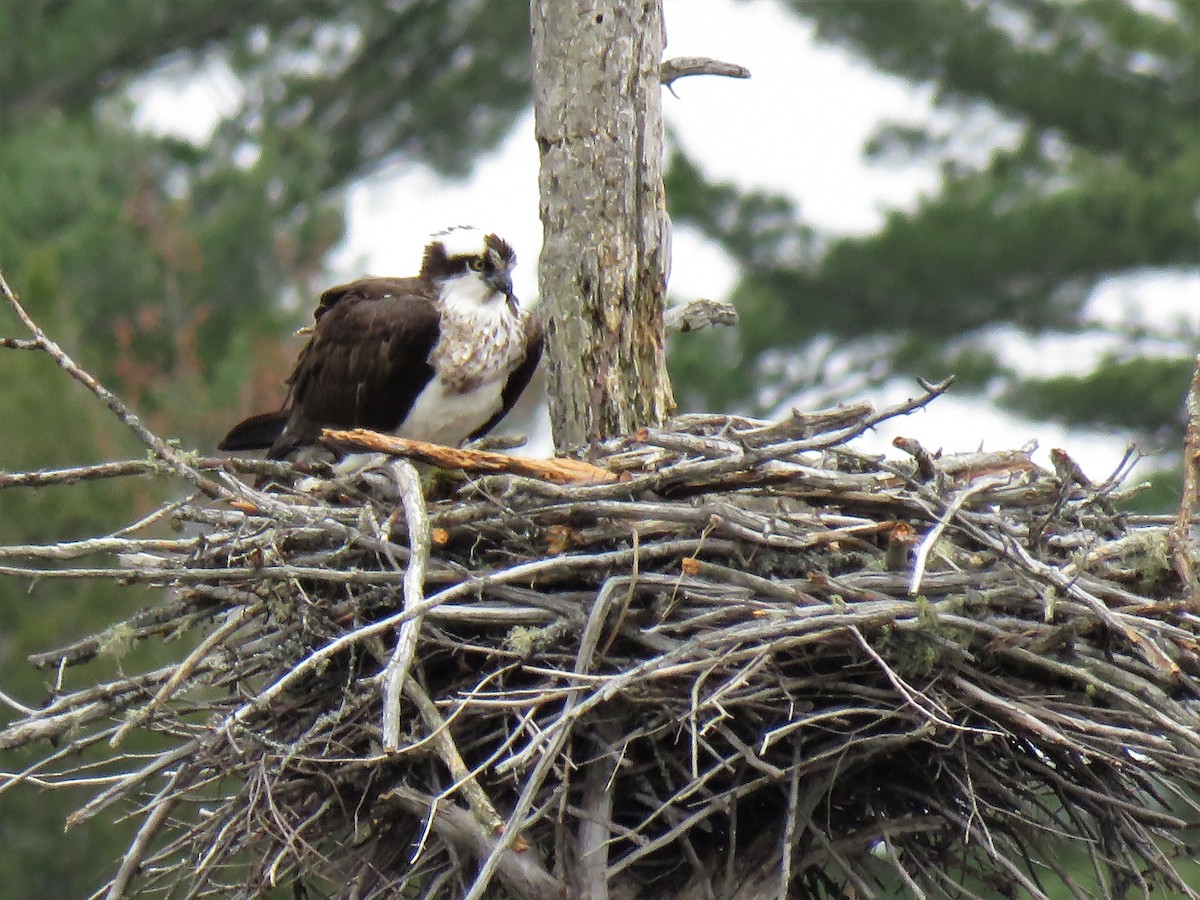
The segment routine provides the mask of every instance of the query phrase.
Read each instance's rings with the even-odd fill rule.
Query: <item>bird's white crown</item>
[[[484,256],[487,252],[486,233],[480,229],[473,226],[458,225],[434,233],[429,240],[442,243],[447,258]]]

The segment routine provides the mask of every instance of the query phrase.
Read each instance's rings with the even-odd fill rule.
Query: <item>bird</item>
[[[487,434],[504,418],[527,387],[541,357],[544,331],[538,314],[520,305],[511,285],[516,255],[509,241],[471,226],[457,226],[434,233],[424,249],[419,275],[411,278],[366,277],[325,290],[320,296],[307,340],[286,383],[287,393],[280,409],[254,415],[235,424],[217,446],[230,452],[265,449],[267,458],[300,461],[331,460],[318,442],[322,428],[365,428],[401,437],[456,447]],[[362,454],[337,462],[342,475],[368,464]]]

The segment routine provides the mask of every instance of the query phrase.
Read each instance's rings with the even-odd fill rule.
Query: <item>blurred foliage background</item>
[[[326,260],[344,236],[346,186],[398,159],[423,162],[443,175],[461,174],[498,143],[529,104],[528,20],[525,3],[464,0],[266,0],[248,5],[207,0],[0,0],[0,268],[47,331],[138,410],[159,434],[205,449],[237,415],[276,401],[296,345],[280,339],[303,320],[324,281]],[[941,165],[942,189],[867,237],[834,238],[807,225],[790,200],[707,181],[697,163],[674,149],[667,188],[672,214],[721,245],[742,268],[732,297],[744,319],[735,331],[689,337],[671,350],[676,394],[690,406],[762,412],[787,396],[828,403],[895,377],[959,375],[960,387],[1025,415],[1118,432],[1166,447],[1178,444],[1196,334],[1171,322],[1125,328],[1114,351],[1077,376],[1024,377],[993,347],[998,328],[1063,340],[1113,327],[1088,319],[1085,301],[1107,279],[1149,272],[1195,272],[1200,264],[1200,5],[1194,0],[889,0],[885,2],[778,0],[830,42],[899,77],[936,86],[941,125],[927,132],[884,125],[869,148],[874,155],[934,158]],[[142,455],[115,421],[41,357],[9,350],[0,355],[0,468],[15,471]],[[128,832],[102,823],[61,837],[62,822],[79,797],[27,789],[0,798],[0,884],[6,897],[88,896],[124,846]],[[42,701],[54,678],[30,671],[24,656],[110,622],[118,606],[153,600],[105,585],[0,580],[0,688],[30,703]],[[7,544],[105,534],[161,501],[151,488],[97,484],[83,489],[0,492],[0,540]],[[228,68],[243,86],[236,107],[203,143],[154,136],[136,127],[131,89],[149,79],[187,79],[215,64]],[[954,154],[954,126],[984,108],[1015,126],[1020,139],[979,162]],[[1147,503],[1169,507],[1177,471]],[[0,317],[0,331],[20,337],[15,321]]]
[[[847,356],[859,390],[906,372],[932,378],[955,373],[959,385],[1019,414],[1126,433],[1148,446],[1177,446],[1182,430],[1181,401],[1199,342],[1195,330],[1162,316],[1154,327],[1101,325],[1087,316],[1088,297],[1109,279],[1168,272],[1195,274],[1200,259],[1200,5],[1191,0],[1174,2],[1023,0],[891,0],[879,3],[787,1],[786,7],[814,23],[819,38],[860,54],[880,69],[917,83],[934,85],[942,122],[926,131],[884,124],[867,150],[878,158],[923,158],[940,163],[942,188],[910,213],[892,213],[878,233],[862,238],[829,238],[806,226],[787,198],[740,193],[729,184],[706,184],[694,162],[676,154],[667,191],[675,220],[696,225],[742,263],[743,273],[732,298],[744,317],[741,328],[680,343],[674,357],[681,395],[725,405],[766,397],[838,395]],[[1118,348],[1081,374],[1049,378],[1024,377],[994,348],[998,332],[1016,329],[1030,339],[1108,335]],[[979,111],[1009,124],[1017,139],[980,162],[964,160],[955,133]],[[1078,345],[1065,340],[1045,345],[1068,361]],[[804,366],[780,365],[780,351],[810,361]],[[713,369],[735,374],[696,388]],[[1147,502],[1160,506],[1170,501],[1162,492]]]

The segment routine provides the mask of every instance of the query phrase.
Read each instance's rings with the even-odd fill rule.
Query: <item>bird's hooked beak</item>
[[[513,291],[511,273],[505,269],[498,269],[485,276],[483,280],[487,286],[497,293],[503,294],[510,311],[515,315],[518,309],[518,301]]]

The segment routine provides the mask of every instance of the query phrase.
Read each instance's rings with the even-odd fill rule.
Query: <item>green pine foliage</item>
[[[1167,343],[1129,328],[1121,358],[1104,358],[1082,377],[1026,378],[1004,364],[990,344],[995,327],[1014,325],[1032,337],[1097,329],[1086,317],[1085,300],[1104,280],[1152,271],[1194,272],[1200,264],[1200,117],[1200,17],[1193,3],[1171,2],[1150,5],[1114,0],[1066,4],[1053,0],[890,0],[886,3],[817,3],[789,0],[788,8],[815,25],[818,39],[840,45],[899,77],[936,85],[936,101],[947,119],[984,110],[1021,131],[1017,145],[995,150],[983,164],[969,164],[955,155],[953,127],[936,132],[886,125],[869,148],[877,154],[921,156],[941,164],[942,189],[909,213],[892,213],[877,234],[840,239],[812,234],[785,201],[708,183],[682,155],[673,160],[668,194],[676,220],[697,226],[747,267],[733,294],[744,320],[736,335],[678,342],[673,362],[685,399],[766,406],[800,390],[838,392],[812,364],[779,366],[780,356],[810,360],[841,356],[876,380],[900,376],[959,374],[958,391],[987,389],[1023,413],[1178,442],[1196,335]],[[861,377],[844,384],[861,392]]]
[[[1188,383],[1194,368],[1193,360],[1156,357],[1141,357],[1122,361],[1110,356],[1103,359],[1095,370],[1083,376],[1062,376],[1040,379],[1026,379],[1005,398],[1008,405],[1022,410],[1038,418],[1051,419],[1082,427],[1131,427],[1145,434],[1167,437],[1182,429],[1183,413],[1179,403],[1179,385]],[[1163,417],[1163,410],[1177,409],[1175,416]]]

